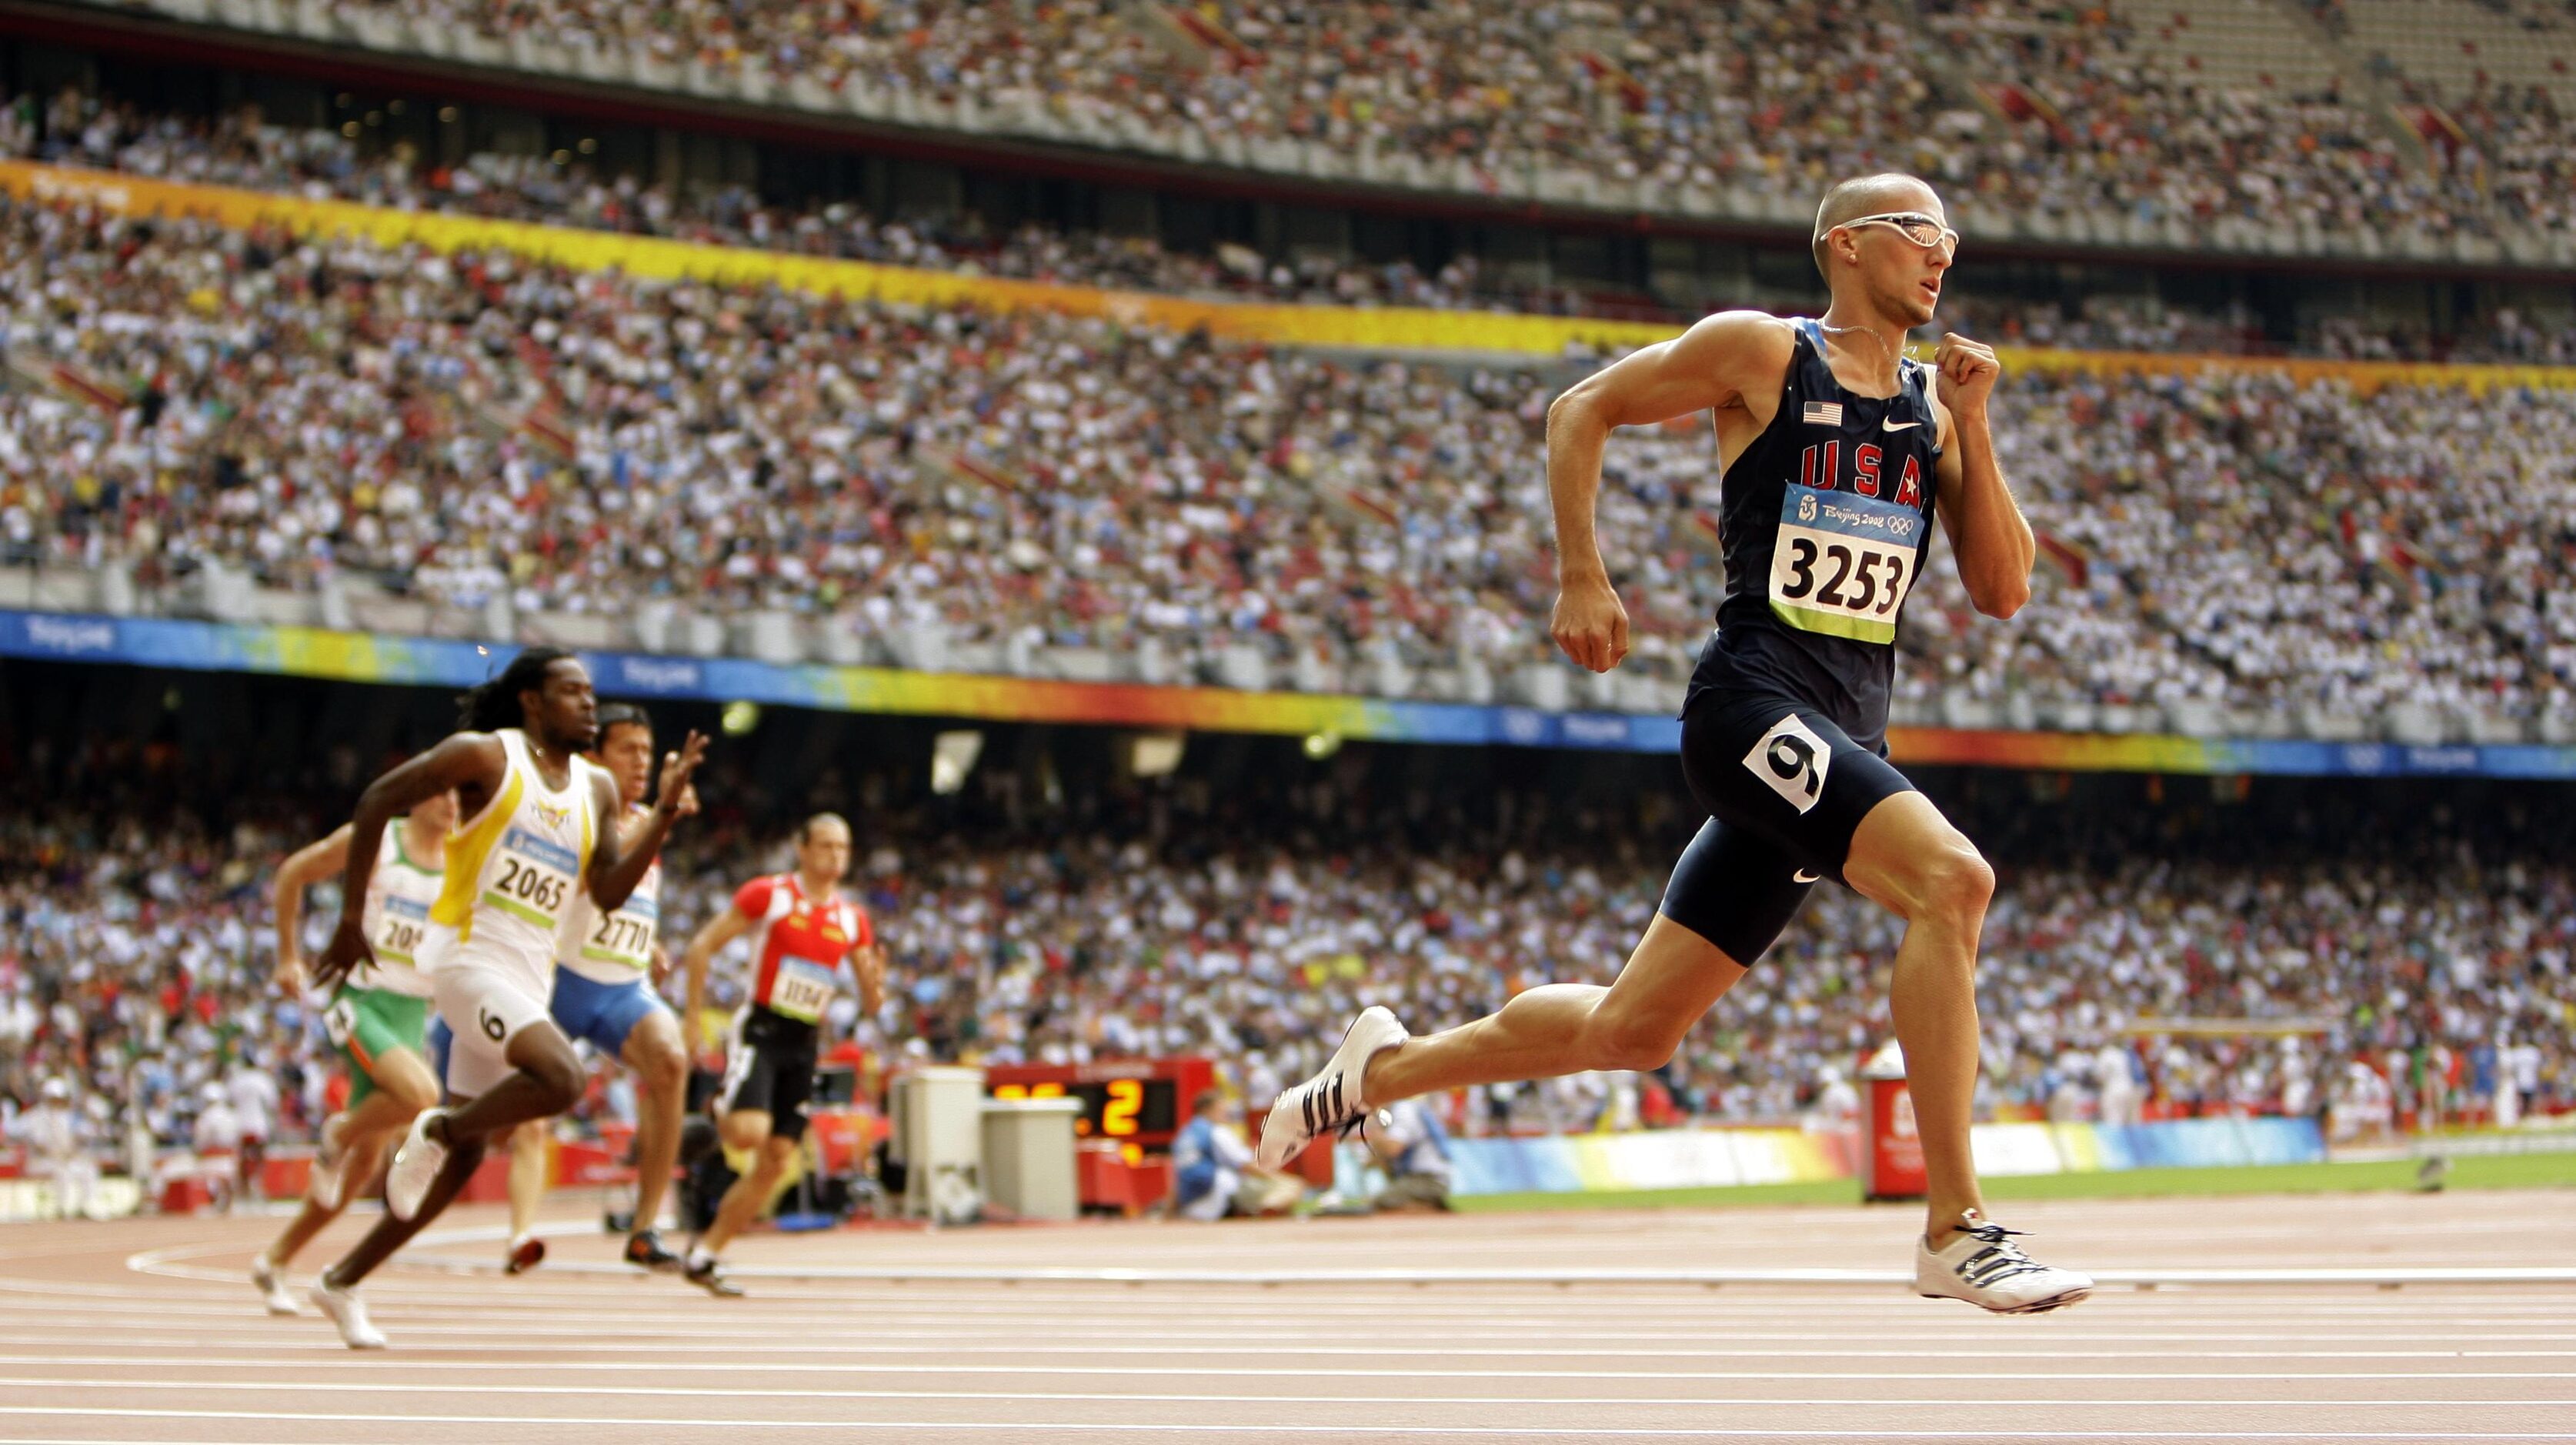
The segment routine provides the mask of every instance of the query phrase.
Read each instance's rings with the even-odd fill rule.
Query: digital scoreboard
[[[1084,1109],[1076,1124],[1077,1137],[1106,1139],[1148,1151],[1167,1152],[1174,1136],[1190,1121],[1194,1098],[1214,1082],[1213,1063],[1204,1057],[1108,1061],[1082,1065],[1023,1064],[986,1066],[987,1095],[999,1099],[1070,1097],[1080,1100]]]

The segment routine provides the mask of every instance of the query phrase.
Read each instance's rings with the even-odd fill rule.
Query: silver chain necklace
[[[1882,335],[1871,328],[1856,326],[1828,326],[1819,319],[1817,324],[1820,331],[1828,335],[1857,333],[1865,335],[1877,343],[1888,361],[1892,372],[1897,372],[1901,384],[1901,367],[1896,354],[1889,346]]]

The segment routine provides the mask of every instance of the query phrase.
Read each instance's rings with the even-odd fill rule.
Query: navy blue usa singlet
[[[1896,624],[1925,554],[1931,524],[1939,444],[1930,366],[1901,358],[1899,393],[1884,399],[1850,393],[1832,375],[1819,322],[1795,320],[1795,345],[1776,416],[1722,477],[1720,519],[1727,590],[1717,614],[1718,631],[1705,648],[1690,685],[1685,714],[1704,691],[1775,693],[1823,712],[1864,749],[1883,753],[1893,673]]]

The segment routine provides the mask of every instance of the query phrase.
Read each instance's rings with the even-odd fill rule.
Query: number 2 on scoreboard
[[[1138,1133],[1138,1116],[1143,1101],[1144,1089],[1142,1081],[1134,1079],[1119,1079],[1108,1082],[1107,1095],[1102,1112],[1102,1130],[1108,1136],[1121,1137]]]

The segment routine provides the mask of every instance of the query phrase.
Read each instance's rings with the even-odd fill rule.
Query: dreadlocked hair
[[[525,724],[520,694],[541,689],[546,670],[553,662],[577,656],[571,649],[543,645],[521,651],[497,675],[459,695],[459,728],[463,731],[489,732]]]

